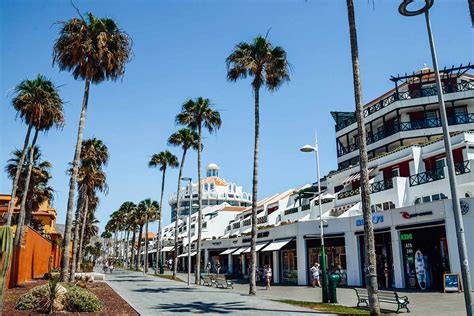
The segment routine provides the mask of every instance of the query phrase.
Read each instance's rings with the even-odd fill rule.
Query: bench
[[[408,307],[409,301],[407,296],[401,296],[396,292],[382,291],[378,291],[379,302],[387,303],[392,304],[397,304],[397,309],[396,313],[398,314],[401,309],[406,309],[407,312],[411,312]],[[368,308],[369,302],[368,293],[366,289],[358,289],[354,288],[358,300],[357,307],[360,307],[360,304],[365,304]]]
[[[201,284],[207,286],[212,286],[214,283],[213,277],[211,275],[207,274],[202,274],[201,277]]]
[[[229,288],[229,287],[233,289],[233,283],[230,279],[229,281],[224,274],[219,274],[214,276],[214,279],[216,287]]]

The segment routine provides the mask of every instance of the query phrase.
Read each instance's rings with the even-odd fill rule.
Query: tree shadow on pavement
[[[164,288],[166,287],[162,287],[160,288],[142,288],[133,290],[134,292],[149,293],[163,293],[178,292],[182,293],[183,292],[195,292],[204,293],[202,292],[211,293],[216,293],[216,291],[204,291],[198,288],[178,287],[172,287]]]
[[[276,308],[274,309],[269,309],[252,307],[247,305],[243,302],[232,302],[218,303],[206,302],[194,301],[196,302],[182,303],[177,303],[161,304],[156,306],[155,309],[161,310],[162,312],[183,313],[207,313],[226,314],[238,312],[247,313],[254,312],[252,313],[265,312],[272,312],[276,314],[284,312],[285,313],[297,314],[298,313],[308,313],[318,314],[318,312],[309,310],[307,311],[303,311],[288,309],[283,308],[283,309]]]

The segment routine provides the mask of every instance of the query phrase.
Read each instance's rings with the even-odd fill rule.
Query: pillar
[[[207,267],[207,263],[209,262],[209,251],[208,249],[204,249],[204,267]]]
[[[307,283],[307,269],[308,271],[307,262],[307,254],[306,243],[304,237],[300,235],[301,236],[297,236],[296,242],[297,260],[297,273],[298,285],[306,285]]]
[[[358,237],[354,233],[350,232],[346,232],[344,237],[345,239],[346,260],[347,268],[346,266],[347,280],[347,285],[352,286],[361,286],[362,284],[361,273],[362,275],[362,269],[360,265],[360,254],[359,250]]]
[[[392,260],[393,259],[392,267],[388,267],[391,269],[393,275],[392,277],[394,281],[396,288],[405,288],[404,276],[403,263],[403,258],[400,240],[399,239],[399,234],[397,230],[396,231],[392,226],[391,231]]]
[[[228,254],[228,270],[230,274],[233,274],[233,265],[232,254]]]
[[[277,250],[272,252],[273,259],[272,257],[273,267],[272,266],[273,273],[273,282],[276,284],[280,283],[280,268],[279,255],[279,251]]]

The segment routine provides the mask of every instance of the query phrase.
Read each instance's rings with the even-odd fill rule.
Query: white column
[[[228,269],[229,273],[233,273],[233,265],[232,254],[228,254]]]
[[[209,253],[208,249],[204,249],[204,267],[207,267],[207,263],[209,262]]]
[[[242,268],[242,275],[245,275],[246,273],[246,259],[245,255],[238,255],[241,256]]]
[[[445,229],[448,249],[449,263],[451,273],[461,273],[460,266],[460,259],[458,251],[457,242],[457,238],[454,220],[452,213],[451,198],[444,203],[446,216],[445,221]]]
[[[307,283],[307,254],[306,245],[304,237],[300,235],[301,236],[297,236],[296,242],[297,260],[297,267],[298,285],[306,285]]]
[[[400,240],[399,239],[399,234],[397,230],[396,231],[393,226],[391,229],[391,245],[392,251],[393,267],[389,267],[392,271],[393,275],[392,278],[394,279],[396,288],[405,288],[404,276],[403,278],[404,272],[403,268],[404,264],[403,261],[403,257]]]
[[[360,257],[358,238],[353,232],[346,232],[344,237],[345,239],[346,261],[347,279],[347,285],[352,286],[361,286],[362,284],[361,276]]]
[[[280,283],[279,258],[279,251],[274,251],[272,252],[273,260],[273,268],[272,266],[273,274],[273,280],[275,284],[276,284]]]

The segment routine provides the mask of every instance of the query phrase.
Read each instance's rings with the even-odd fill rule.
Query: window
[[[400,175],[399,168],[393,168],[391,172],[391,174],[392,178],[397,177],[401,176]]]
[[[430,196],[423,196],[422,200],[424,204],[425,203],[432,201],[430,200]]]
[[[212,191],[216,188],[215,187],[214,182],[211,182],[210,185],[211,192]]]
[[[204,186],[204,190],[207,191],[209,186],[208,187],[208,183],[205,183]]]

